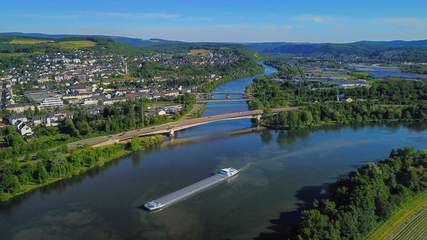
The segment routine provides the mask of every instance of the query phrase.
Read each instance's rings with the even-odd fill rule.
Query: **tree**
[[[84,120],[79,122],[78,121],[77,129],[79,130],[80,134],[84,135],[88,135],[91,131],[91,128],[89,124],[86,120]]]
[[[328,216],[320,213],[321,212],[317,210],[313,209],[311,210],[307,210],[302,213],[301,217],[301,221],[299,229],[297,238],[302,240],[309,239],[313,240],[328,239],[332,239],[336,240],[340,239],[338,226],[335,224],[331,224]]]
[[[36,167],[33,178],[39,183],[45,183],[47,180],[49,176],[47,171],[43,163],[41,162],[39,162]]]
[[[61,128],[62,132],[63,132],[70,135],[74,137],[79,137],[80,135],[79,131],[78,130],[75,126],[73,121],[69,118],[66,118],[63,122],[61,126]]]
[[[137,137],[132,138],[131,140],[128,144],[128,148],[133,151],[136,151],[141,149],[141,140]]]
[[[1,178],[1,187],[3,191],[4,192],[8,192],[8,193],[20,191],[21,185],[17,176],[10,173],[6,174]]]
[[[25,145],[25,142],[19,133],[12,127],[8,127],[6,131],[7,131],[6,138],[6,143],[10,146],[16,149],[18,149],[24,145]]]

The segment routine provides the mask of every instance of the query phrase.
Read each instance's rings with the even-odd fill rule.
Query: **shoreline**
[[[74,172],[70,175],[54,178],[48,178],[45,182],[37,184],[38,183],[32,183],[26,184],[21,186],[21,190],[17,192],[13,193],[4,193],[0,198],[0,204],[6,204],[11,201],[19,197],[32,192],[36,190],[52,184],[78,176],[87,172],[93,169],[104,166],[106,164],[119,159],[127,156],[135,152],[149,149],[164,142],[164,136],[152,136],[146,137],[140,139],[148,139],[154,141],[150,143],[141,144],[140,149],[133,150],[127,149],[126,144],[117,144],[103,147],[99,147],[99,149],[105,149],[112,148],[117,146],[121,147],[120,151],[116,151],[114,155],[108,158],[104,158],[97,162],[93,166],[87,167],[79,167],[78,171]],[[75,151],[90,151],[96,148],[90,149],[78,149]],[[68,155],[70,156],[74,153],[72,152]]]

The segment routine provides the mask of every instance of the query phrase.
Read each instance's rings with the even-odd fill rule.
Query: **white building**
[[[44,98],[42,102],[39,105],[40,108],[47,108],[60,107],[64,105],[62,100],[58,97],[46,97],[48,98]]]
[[[159,116],[163,116],[167,114],[164,110],[160,110],[158,113]]]
[[[18,113],[22,113],[27,110],[35,110],[35,107],[33,105],[29,104],[11,104],[6,107],[6,110],[12,111]]]
[[[18,121],[16,126],[16,130],[23,136],[31,136],[33,135],[33,131],[32,130],[25,122],[19,121]]]
[[[11,116],[7,118],[7,120],[11,125],[15,125],[19,122],[28,122],[28,120],[25,116],[21,115],[16,115],[18,116]]]

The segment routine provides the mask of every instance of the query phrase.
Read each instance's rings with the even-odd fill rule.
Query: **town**
[[[341,1],[222,1],[117,1],[77,0],[67,4],[60,1],[6,1],[2,4],[5,13],[1,15],[0,34],[0,239],[116,240],[120,239],[187,240],[211,239],[308,240],[427,240],[427,51],[427,40],[416,40],[426,35],[425,2],[409,0],[401,4]],[[408,14],[407,5],[420,16]]]
[[[153,102],[153,107],[149,107],[146,114],[154,116],[176,115],[184,109],[182,104],[175,104],[172,100],[185,94],[197,93],[203,84],[219,81],[226,76],[228,70],[216,70],[235,64],[248,61],[248,57],[236,50],[212,49],[193,49],[183,53],[154,52],[133,54],[123,54],[95,51],[91,49],[69,49],[63,50],[59,48],[55,51],[24,59],[22,65],[15,65],[1,70],[0,81],[0,106],[3,111],[0,127],[11,125],[24,137],[34,137],[33,128],[39,126],[58,126],[65,118],[73,118],[74,112],[82,109],[91,114],[100,114],[105,107],[117,103],[140,99]],[[183,74],[173,75],[182,69]],[[154,104],[161,101],[163,104]]]

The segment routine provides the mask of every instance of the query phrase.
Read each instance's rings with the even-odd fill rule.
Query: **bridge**
[[[237,91],[215,91],[217,92],[205,93],[199,93],[197,94],[206,95],[243,95],[247,94],[245,92]]]
[[[241,98],[237,99],[202,99],[195,101],[198,103],[202,103],[200,104],[207,103],[216,103],[229,102],[227,103],[234,102],[246,102],[250,100],[252,98]]]
[[[177,131],[181,131],[189,128],[215,122],[242,119],[255,119],[259,122],[263,113],[262,109],[249,111],[230,113],[216,115],[197,118],[180,120],[178,121],[150,127],[133,130],[113,135],[91,138],[68,144],[68,148],[71,149],[76,148],[83,145],[98,146],[110,145],[115,143],[126,142],[135,137],[143,137],[162,134],[170,136],[174,136]],[[298,109],[298,107],[288,107],[286,108],[281,108],[273,109],[272,112],[275,113],[287,111],[292,111]]]
[[[204,93],[196,93],[197,99],[197,103],[202,103],[200,104],[207,103],[211,103],[230,102],[246,102],[252,99],[252,95],[243,92],[231,91],[226,91],[222,92],[218,91],[220,92]],[[223,98],[213,98],[214,95],[219,96],[217,95],[222,95],[225,97]],[[237,96],[240,98],[231,98],[231,96]]]

